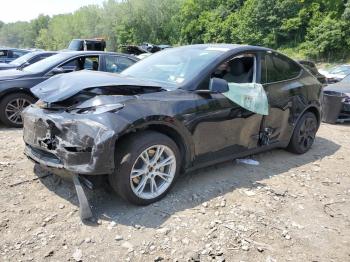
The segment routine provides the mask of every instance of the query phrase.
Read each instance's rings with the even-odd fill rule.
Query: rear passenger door
[[[270,144],[277,142],[288,142],[293,129],[293,119],[297,112],[294,111],[299,109],[297,108],[303,108],[305,107],[300,105],[303,104],[303,93],[305,90],[301,81],[300,80],[300,76],[302,73],[302,69],[295,61],[275,52],[269,51],[260,54],[261,80],[269,101],[269,114],[263,118],[263,130],[267,138],[264,144]]]

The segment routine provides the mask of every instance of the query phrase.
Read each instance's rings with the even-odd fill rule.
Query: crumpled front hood
[[[62,74],[53,77],[31,88],[32,93],[44,102],[51,103],[62,101],[71,97],[83,90],[100,87],[118,87],[122,86],[151,87],[157,87],[162,88],[159,83],[149,81],[141,80],[112,73],[98,72],[84,70],[77,72]]]

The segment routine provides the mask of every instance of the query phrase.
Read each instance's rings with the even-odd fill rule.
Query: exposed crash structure
[[[135,204],[146,205],[161,199],[171,188],[179,172],[193,169],[279,147],[287,148],[291,151],[300,154],[310,150],[320,123],[320,104],[321,84],[307,71],[294,61],[270,49],[259,47],[232,45],[194,45],[170,49],[156,54],[131,66],[119,75],[84,71],[55,76],[30,89],[40,100],[34,105],[28,107],[23,111],[25,152],[29,158],[55,173],[71,176],[76,180],[78,175],[108,175],[111,186],[123,198]]]

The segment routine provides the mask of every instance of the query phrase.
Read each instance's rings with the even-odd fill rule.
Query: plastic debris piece
[[[236,159],[237,164],[238,163],[241,163],[249,165],[253,165],[256,166],[260,164],[259,161],[258,161],[251,159]]]

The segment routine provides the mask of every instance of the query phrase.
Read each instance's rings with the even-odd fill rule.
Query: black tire
[[[7,109],[11,103],[15,103],[16,99],[18,99],[21,101],[25,101],[24,107],[35,102],[37,100],[31,96],[27,94],[23,93],[12,93],[2,98],[0,102],[0,119],[2,123],[9,127],[12,127],[19,128],[23,126],[22,119],[20,115],[17,117],[19,117],[18,121],[13,121],[9,118],[9,114],[7,110]]]
[[[293,153],[299,154],[303,154],[307,152],[312,146],[314,142],[316,135],[317,130],[318,128],[318,124],[317,119],[314,113],[310,112],[306,112],[299,120],[295,128],[291,139],[289,144],[287,148],[287,150]]]
[[[117,144],[115,160],[115,169],[113,173],[109,175],[109,182],[114,191],[124,199],[133,204],[138,205],[148,205],[161,199],[167,194],[174,184],[179,173],[181,165],[180,161],[181,161],[179,149],[174,141],[164,134],[152,131],[145,131],[133,134],[129,136],[123,141]],[[133,166],[137,163],[139,156],[147,149],[156,145],[163,145],[169,148],[174,154],[176,162],[176,171],[173,179],[169,187],[161,194],[155,198],[147,199],[141,198],[135,194],[132,188],[130,177]]]

